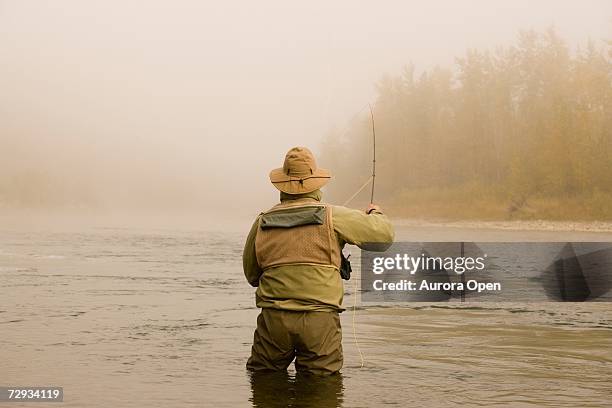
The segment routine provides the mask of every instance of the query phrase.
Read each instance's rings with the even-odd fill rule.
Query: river
[[[254,307],[253,290],[243,279],[240,253],[249,224],[233,231],[210,230],[203,228],[86,228],[63,231],[59,230],[0,228],[0,320],[2,360],[0,364],[0,386],[64,386],[64,407],[132,407],[205,406],[218,407],[333,406],[356,407],[387,406],[508,406],[595,407],[610,406],[612,369],[612,310],[609,303],[454,303],[438,304],[412,303],[392,307],[382,304],[367,304],[343,313],[345,365],[341,375],[330,378],[300,377],[291,369],[288,374],[250,376],[245,369],[258,310]],[[535,231],[403,226],[397,228],[397,240],[434,241],[612,241],[612,233]],[[352,281],[346,285],[345,306],[353,306],[354,287]],[[366,362],[362,368],[353,333],[353,317],[356,337]]]

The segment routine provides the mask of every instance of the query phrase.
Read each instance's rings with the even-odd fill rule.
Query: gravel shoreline
[[[479,229],[513,230],[524,231],[572,231],[595,232],[612,232],[612,222],[604,221],[555,221],[541,220],[489,221],[466,220],[458,221],[429,220],[407,219],[393,219],[394,224],[401,227],[423,227],[446,228]]]

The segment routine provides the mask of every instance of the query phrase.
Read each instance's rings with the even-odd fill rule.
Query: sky
[[[520,29],[543,30],[552,26],[573,46],[591,39],[597,44],[612,38],[612,1],[499,0],[415,1],[169,1],[0,0],[0,208],[38,203],[41,207],[154,209],[255,213],[274,203],[278,194],[267,181],[268,170],[281,166],[285,152],[294,145],[305,145],[317,152],[325,134],[332,128],[343,128],[354,114],[375,99],[375,84],[385,75],[399,73],[411,61],[419,71],[436,65],[449,66],[469,48],[483,49],[513,43]],[[28,201],[14,201],[15,191],[25,191]]]

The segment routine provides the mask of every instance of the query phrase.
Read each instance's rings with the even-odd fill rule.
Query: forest
[[[376,136],[376,200],[397,217],[443,219],[493,219],[612,220],[612,42],[597,40],[572,48],[551,28],[543,32],[525,31],[520,33],[514,45],[487,50],[469,50],[450,67],[436,67],[419,72],[413,64],[408,64],[399,74],[382,78],[377,85],[377,95],[373,107]],[[323,143],[321,163],[333,169],[335,179],[328,191],[330,200],[341,203],[370,177],[372,156],[372,126],[367,105],[342,129],[330,130]],[[370,197],[364,190],[356,201],[364,202]]]

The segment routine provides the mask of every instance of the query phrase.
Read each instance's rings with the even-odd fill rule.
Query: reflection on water
[[[312,408],[341,407],[343,402],[343,381],[341,373],[327,376],[320,376],[304,373],[290,374],[286,372],[249,372],[252,391],[251,401],[254,407],[260,408],[291,407]]]
[[[258,312],[254,305],[253,290],[245,281],[241,269],[242,234],[196,231],[108,229],[65,233],[0,232],[0,349],[4,353],[0,365],[0,385],[53,385],[65,387],[64,407],[170,407],[334,406],[359,407],[384,406],[466,406],[498,404],[507,406],[596,407],[610,405],[609,380],[612,376],[612,309],[607,303],[509,303],[363,304],[356,314],[356,333],[367,364],[361,369],[353,337],[350,311],[341,315],[345,363],[341,376],[317,378],[278,373],[252,377],[246,370]],[[496,233],[429,231],[416,236],[414,229],[398,231],[398,240],[475,240],[484,236],[501,241],[529,240],[530,234]],[[612,241],[611,235],[555,236],[564,241]],[[345,304],[353,305],[353,285],[346,286]],[[551,235],[535,235],[535,239],[550,241]]]

